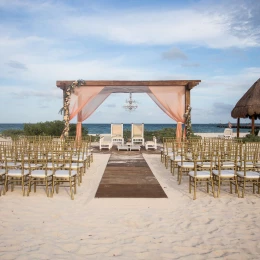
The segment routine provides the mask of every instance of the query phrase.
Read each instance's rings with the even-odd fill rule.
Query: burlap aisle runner
[[[168,198],[146,162],[140,152],[130,151],[121,151],[119,152],[113,152],[109,160],[95,196],[97,198]]]

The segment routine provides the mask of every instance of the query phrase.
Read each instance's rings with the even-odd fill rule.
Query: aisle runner
[[[121,152],[114,152],[111,156],[109,160],[102,178],[97,191],[95,197],[100,198],[168,198],[146,162],[140,152],[133,152],[135,151],[127,152]]]

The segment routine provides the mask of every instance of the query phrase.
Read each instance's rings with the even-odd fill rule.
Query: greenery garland
[[[186,134],[186,138],[189,139],[191,135],[192,130],[191,129],[191,108],[192,107],[188,106],[185,115],[184,113],[185,122]]]
[[[69,125],[70,120],[70,116],[69,111],[70,102],[71,94],[74,93],[75,88],[78,87],[79,87],[85,84],[85,81],[83,80],[76,80],[78,81],[74,81],[70,86],[69,85],[66,89],[64,97],[64,104],[62,109],[61,107],[60,113],[62,113],[63,111],[64,117],[63,115],[64,127],[61,137],[61,138],[65,138],[68,136],[70,124]]]

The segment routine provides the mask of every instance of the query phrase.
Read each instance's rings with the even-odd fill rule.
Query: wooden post
[[[65,98],[66,88],[63,88],[63,107],[64,109]],[[63,117],[65,115],[65,111],[63,109]]]
[[[190,83],[188,83],[185,87],[185,109],[184,113],[186,113],[187,110],[190,105],[190,90],[192,89],[193,85]],[[187,126],[185,123],[185,132],[187,135]]]
[[[255,135],[255,119],[253,115],[252,120],[252,126],[251,124],[252,130],[252,135]]]
[[[77,115],[77,124],[76,139],[77,141],[81,141],[82,137],[82,110],[80,110]],[[78,96],[78,106],[81,107],[82,103],[82,97],[80,93]]]
[[[239,138],[240,128],[240,118],[237,118],[237,138]]]

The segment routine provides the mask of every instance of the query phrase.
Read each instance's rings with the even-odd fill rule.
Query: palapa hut
[[[256,119],[260,119],[260,79],[258,79],[251,87],[242,97],[237,103],[235,107],[233,109],[231,113],[232,118],[237,118],[237,137],[239,137],[240,118],[247,118],[249,117],[252,121],[252,134],[256,133],[255,132],[255,121]]]

